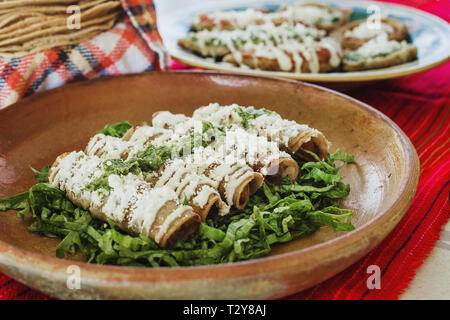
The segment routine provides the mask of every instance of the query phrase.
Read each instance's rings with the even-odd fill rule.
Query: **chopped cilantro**
[[[237,107],[232,110],[235,111],[241,118],[241,125],[245,128],[249,127],[248,126],[248,121],[252,119],[256,119],[256,118],[265,114],[271,114],[274,112],[264,109],[255,109],[251,107],[246,108],[238,107]]]

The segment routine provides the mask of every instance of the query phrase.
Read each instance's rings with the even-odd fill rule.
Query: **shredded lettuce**
[[[31,169],[35,175],[34,177],[37,182],[47,182],[48,180],[48,172],[50,168],[50,165],[46,165],[41,171],[39,171],[31,167]]]
[[[338,151],[333,154],[328,154],[323,161],[307,162],[297,158],[300,170],[298,178],[293,182],[285,178],[281,185],[266,184],[251,197],[248,206],[243,210],[234,209],[226,216],[214,216],[201,223],[197,231],[183,241],[178,241],[169,249],[161,249],[154,241],[143,235],[132,236],[116,229],[111,221],[105,222],[95,218],[87,211],[77,207],[68,200],[63,192],[49,184],[45,177],[48,171],[48,166],[39,172],[35,170],[35,176],[38,183],[24,193],[0,200],[0,211],[18,210],[21,217],[30,213],[35,220],[28,229],[43,236],[62,239],[56,250],[56,257],[63,258],[66,254],[73,255],[79,249],[90,263],[151,267],[189,266],[217,264],[253,259],[269,254],[275,245],[313,234],[322,226],[328,226],[338,231],[350,231],[354,229],[351,219],[353,210],[339,208],[339,200],[346,197],[350,191],[350,187],[341,181],[342,177],[338,172],[341,167],[336,165],[336,161],[350,163],[354,161],[353,156]],[[132,167],[122,167],[118,169],[131,170]]]
[[[123,121],[125,122],[119,122],[112,125],[107,125],[101,130],[97,132],[97,133],[106,135],[119,138],[122,138],[125,134],[132,126],[128,121]]]

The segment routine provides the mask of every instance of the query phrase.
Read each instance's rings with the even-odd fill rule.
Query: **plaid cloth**
[[[450,181],[450,103],[450,86],[446,75],[450,74],[450,62],[421,74],[384,81],[348,92],[352,96],[375,107],[395,121],[406,133],[416,148],[420,159],[421,173],[417,194],[404,217],[386,239],[361,260],[336,276],[308,290],[289,297],[287,299],[396,299],[407,288],[417,269],[430,252],[439,236],[440,228],[448,219],[450,214],[449,203]],[[0,274],[0,299],[48,299],[47,296],[28,288],[20,283]],[[431,1],[408,1],[398,0],[399,3],[412,5],[440,16],[450,21],[450,3],[437,0]],[[368,275],[366,271],[369,265],[378,265],[381,270],[381,289],[369,290],[366,283]],[[189,67],[173,61],[172,69],[185,69]]]
[[[4,107],[17,101],[23,97],[34,92],[42,91],[57,87],[72,80],[89,79],[99,76],[115,75],[119,74],[141,72],[149,70],[165,70],[168,66],[168,57],[156,28],[156,16],[152,0],[121,0],[122,6],[127,14],[125,18],[116,24],[112,29],[102,33],[92,39],[73,46],[59,47],[26,56],[21,58],[5,59],[0,59],[0,108]]]

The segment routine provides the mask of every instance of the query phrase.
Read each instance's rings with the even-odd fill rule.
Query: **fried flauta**
[[[248,202],[249,196],[262,186],[263,178],[259,173],[255,172],[248,166],[237,159],[226,158],[222,155],[217,153],[211,148],[204,148],[200,146],[194,146],[191,150],[191,143],[189,138],[186,150],[182,149],[182,154],[177,154],[184,163],[184,170],[198,175],[207,177],[214,182],[213,186],[219,193],[228,206],[234,206],[239,209],[243,209]],[[156,121],[161,127],[140,126],[135,128],[129,138],[129,142],[135,145],[150,143],[154,145],[163,144],[179,145],[183,144],[197,126],[200,131],[202,130],[201,123],[195,124],[193,120],[183,115],[176,115],[172,118],[170,112],[163,112],[159,113],[160,122]],[[154,132],[158,132],[161,130],[164,134],[158,135],[156,139],[148,138],[154,136]],[[169,124],[164,122],[163,118],[174,120]],[[221,214],[226,213],[226,210],[219,206],[219,210]],[[181,172],[183,165],[181,161],[177,161]],[[163,139],[168,139],[164,143]]]
[[[256,172],[260,173],[269,180],[276,177],[282,178],[287,177],[292,181],[296,179],[299,169],[296,161],[287,153],[280,150],[276,142],[269,141],[265,136],[259,136],[253,132],[248,132],[237,125],[233,125],[219,130],[210,129],[205,132],[201,131],[204,136],[216,135],[210,143],[211,147],[224,158],[233,158],[243,161]],[[173,114],[167,111],[163,111],[154,114],[152,122],[154,126],[163,128],[187,135],[198,132],[198,128],[203,129],[203,121],[209,119],[199,118],[190,118],[180,114]]]
[[[383,33],[365,43],[356,50],[350,51],[346,51],[343,61],[343,69],[346,71],[357,71],[373,69],[384,68],[402,64],[415,59],[417,56],[417,49],[414,45],[407,43],[404,39],[403,41],[389,40],[387,33]]]
[[[301,73],[316,73],[329,72],[337,68],[341,62],[341,51],[339,46],[332,38],[324,38],[319,41],[307,38],[302,42],[294,40],[288,40],[282,44],[276,46],[272,45],[258,44],[246,44],[241,51],[232,52],[224,57],[222,61],[233,64],[237,66],[245,66],[254,69],[269,71],[275,71]]]
[[[228,157],[219,153],[211,147],[199,147],[194,149],[193,153],[183,159],[185,165],[188,170],[202,174],[214,181],[216,190],[220,193],[221,197],[229,206],[233,206],[239,209],[244,209],[248,202],[251,194],[257,191],[263,184],[263,177],[260,173],[256,172],[243,161],[232,156]]]
[[[328,31],[335,29],[349,20],[349,12],[330,7],[325,5],[312,3],[307,3],[303,4],[290,5],[281,7],[278,11],[270,12],[249,8],[245,10],[218,11],[208,14],[201,14],[195,17],[191,27],[195,31],[216,29],[223,30],[245,29],[252,25],[260,25],[268,23],[272,23],[276,25],[280,25],[284,23],[297,24],[299,23]]]
[[[150,172],[144,172],[146,181],[149,182],[151,187],[166,187],[172,190],[182,202],[186,201],[201,217],[204,222],[210,212],[219,211],[222,213],[230,209],[222,200],[218,192],[214,187],[214,182],[203,175],[188,171],[184,167],[181,159],[176,159],[165,162],[158,170]],[[86,148],[87,155],[94,155],[106,159],[121,159],[125,161],[134,158],[139,151],[143,150],[149,145],[161,145],[159,138],[163,138],[163,130],[159,130],[148,126],[134,128],[129,131],[128,141],[119,138],[97,134],[91,139]]]
[[[210,105],[198,108],[193,115],[193,119],[202,119],[220,126],[235,124],[245,127],[246,131],[255,133],[256,135],[265,137],[270,141],[276,142],[282,150],[300,157],[307,160],[312,160],[311,156],[304,152],[303,150],[311,151],[323,159],[328,152],[328,142],[323,133],[306,125],[282,118],[279,114],[263,109],[255,109],[252,107],[244,107],[237,105],[222,106],[217,103],[212,103]]]
[[[342,10],[322,4],[316,3],[298,3],[300,4],[287,5],[283,7],[275,13],[282,14],[290,21],[296,23],[300,23],[320,29],[329,32],[347,23],[350,17],[350,11]]]
[[[395,19],[389,18],[383,18],[376,22],[377,21],[360,20],[354,21],[343,26],[332,32],[331,36],[339,42],[342,48],[342,49],[355,50],[362,46],[365,43],[383,33],[388,34],[388,40],[392,40],[401,41],[406,39],[408,35],[408,31],[405,24]]]
[[[186,200],[205,220],[211,210],[218,210],[220,214],[227,214],[231,205],[241,210],[248,202],[249,198],[262,184],[263,179],[261,175],[255,172],[248,166],[237,161],[225,163],[215,155],[213,162],[207,162],[214,158],[210,156],[208,161],[201,157],[199,152],[194,149],[179,159],[169,160],[158,170],[146,176],[146,179],[156,186],[165,185],[178,194],[180,201]],[[171,130],[146,126],[140,126],[132,129],[124,136],[127,140],[110,137],[99,134],[92,138],[86,149],[87,154],[98,155],[106,159],[111,158],[109,151],[113,155],[128,155],[121,160],[129,160],[136,155],[139,150],[143,150],[149,145],[156,146],[171,145],[182,140],[183,135],[168,134]]]
[[[175,192],[180,200],[185,202],[192,207],[194,211],[200,215],[203,222],[212,213],[226,214],[229,210],[229,206],[223,202],[218,191],[216,189],[216,183],[205,175],[201,173],[198,173],[189,166],[186,165],[185,160],[180,158],[172,160],[166,162],[160,170],[147,174],[145,178],[153,187],[165,187],[169,188]]]
[[[301,24],[293,25],[287,23],[277,26],[271,23],[260,25],[250,25],[244,30],[238,29],[229,31],[213,30],[204,30],[197,32],[190,32],[186,37],[182,38],[178,41],[179,46],[183,48],[199,54],[205,57],[209,56],[214,57],[222,57],[230,53],[238,52],[243,50],[251,44],[255,45],[260,44],[277,46],[284,43],[288,40],[293,40],[301,42],[306,38],[310,38],[318,40],[325,36],[326,32],[315,28],[311,28]]]
[[[179,204],[177,195],[170,189],[165,187],[157,188],[152,188],[149,183],[132,174],[122,176],[114,174],[108,176],[107,185],[97,190],[92,190],[86,186],[103,175],[103,160],[94,156],[88,156],[82,152],[64,153],[56,159],[49,171],[49,180],[52,185],[62,190],[73,203],[91,212],[93,216],[104,221],[110,220],[119,228],[130,234],[143,234],[154,240],[160,247],[166,247],[178,239],[183,239],[188,235],[196,230],[201,219],[190,206]]]

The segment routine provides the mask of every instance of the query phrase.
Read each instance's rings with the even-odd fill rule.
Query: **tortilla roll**
[[[214,188],[214,182],[202,174],[198,174],[188,170],[182,164],[183,160],[179,159],[167,161],[158,171],[145,173],[145,180],[150,183],[150,187],[165,187],[169,188],[175,192],[180,202],[187,201],[189,206],[205,221],[210,212],[227,210],[227,206],[221,199],[220,195]],[[119,157],[125,161],[133,158],[138,151],[143,150],[151,143],[159,144],[160,141],[155,141],[158,137],[163,138],[158,133],[162,131],[147,126],[134,128],[131,128],[128,133],[127,142],[119,138],[98,134],[91,139],[86,149],[87,155],[94,155],[104,159],[113,159]]]
[[[254,8],[249,8],[243,11],[224,11],[220,12],[218,11],[211,14],[201,14],[195,17],[191,25],[191,29],[198,31],[205,30],[211,30],[215,29],[222,30],[227,30],[244,29],[250,25],[258,25],[270,22],[280,24],[286,21],[286,19],[280,19],[278,15],[272,16],[263,11],[252,9]]]
[[[324,38],[318,41],[299,42],[295,40],[288,40],[284,43],[276,46],[270,45],[260,45],[247,46],[244,50],[227,54],[222,61],[233,64],[237,66],[246,66],[252,69],[257,69],[271,71],[291,72],[300,73],[319,73],[332,71],[338,67],[341,61],[341,50],[339,44],[334,40],[330,38]]]
[[[219,193],[215,188],[215,183],[203,174],[198,174],[185,164],[183,159],[174,159],[165,163],[159,171],[150,173],[144,178],[154,187],[168,187],[176,193],[180,201],[186,201],[201,218],[204,222],[211,212],[225,212],[230,209],[222,200]]]
[[[277,11],[279,14],[283,14],[291,21],[295,23],[302,23],[329,32],[343,25],[349,21],[351,13],[349,10],[341,10],[324,4],[316,3],[300,3],[298,4],[288,5],[284,6]]]
[[[224,56],[231,51],[226,46],[222,45],[210,46],[203,46],[199,43],[197,41],[193,41],[195,35],[179,39],[177,43],[182,48],[199,54],[205,57],[220,57]]]
[[[300,23],[328,31],[335,29],[348,21],[350,16],[350,12],[330,7],[322,4],[310,3],[291,5],[283,6],[279,11],[270,12],[249,8],[245,10],[217,11],[210,14],[201,14],[195,17],[191,25],[191,29],[198,31],[203,30],[226,30],[245,29],[249,26],[254,25],[260,25],[268,23],[279,25],[286,22],[292,24]]]
[[[203,175],[215,181],[215,188],[218,189],[222,199],[230,206],[234,205],[238,209],[244,208],[248,202],[249,196],[261,187],[263,182],[263,178],[261,174],[253,172],[252,168],[236,159],[226,159],[211,148],[205,148],[199,147],[189,151],[193,153],[184,157],[185,165],[189,165],[189,171],[195,172],[199,175]],[[201,130],[201,121],[196,121],[181,114],[173,114],[166,111],[155,113],[153,120],[154,127],[146,126],[140,126],[133,129],[133,133],[128,135],[129,142],[138,145],[151,142],[155,147],[159,144],[166,145],[180,142],[183,138],[196,130],[195,126],[200,125]],[[213,167],[219,167],[224,174],[209,176]],[[235,184],[235,189],[225,192],[228,183]],[[243,176],[235,176],[235,170],[240,170]],[[163,132],[154,138],[155,132]],[[224,210],[219,207],[219,211],[224,212]]]
[[[179,159],[168,160],[159,171],[148,174],[145,179],[155,186],[167,186],[177,193],[180,201],[184,201],[185,197],[197,213],[205,220],[211,210],[218,210],[221,215],[227,214],[231,206],[241,209],[246,206],[251,195],[262,186],[263,180],[262,175],[252,170],[249,166],[234,159],[225,161],[218,153],[211,149],[204,155],[204,148],[191,150],[193,153]],[[154,139],[154,132],[172,132],[169,130],[145,126],[140,126],[129,130],[127,141],[118,138],[99,136],[90,140],[95,141],[95,145],[102,148],[85,147],[88,154],[99,154],[105,159],[111,158],[109,151],[112,151],[111,155],[118,154],[130,154],[125,160],[130,159],[139,150],[144,150],[149,143],[155,146],[168,144],[164,139],[170,139],[171,135],[156,135],[157,139]],[[198,185],[189,184],[185,187],[191,191],[186,193],[184,187],[180,187],[189,182],[198,182]],[[107,142],[113,142],[114,148],[109,147]],[[206,192],[210,193],[206,202]],[[100,142],[103,138],[107,143]],[[123,146],[121,151],[117,146]],[[219,202],[217,195],[221,198]],[[128,151],[133,148],[133,152]],[[196,192],[192,192],[193,187]]]
[[[119,138],[105,135],[100,133],[93,136],[89,141],[85,149],[85,153],[89,155],[94,155],[101,158],[118,159],[126,160],[135,156],[138,151],[143,150],[151,143],[155,146],[174,143],[172,140],[172,131],[146,126],[137,126],[129,129],[122,138]]]
[[[288,158],[283,158],[277,159],[271,162],[267,169],[267,173],[264,178],[271,183],[281,184],[282,178],[286,177],[293,182],[297,177],[299,172],[299,168],[297,162],[290,157]]]
[[[244,30],[222,31],[218,30],[204,30],[197,32],[191,32],[185,37],[178,40],[178,45],[183,48],[199,54],[205,57],[222,57],[228,54],[243,51],[253,47],[257,47],[260,44],[277,46],[291,40],[299,42],[303,42],[310,39],[319,40],[327,35],[325,31],[299,24],[294,25],[287,23],[277,26],[272,23],[267,23],[263,25],[253,25],[249,26]]]
[[[406,39],[408,35],[408,31],[405,24],[393,18],[381,18],[378,25],[371,23],[366,19],[353,21],[333,31],[330,36],[340,43],[343,49],[356,50],[364,44],[382,33],[386,33],[389,40],[401,41]]]
[[[234,206],[238,209],[243,209],[247,204],[251,195],[262,186],[264,178],[260,173],[256,172],[243,161],[232,157],[227,157],[219,153],[211,147],[199,147],[193,150],[193,154],[184,158],[184,163],[188,169],[203,174],[215,182],[215,186],[222,198],[229,206]],[[225,212],[220,214],[227,214]]]
[[[251,195],[262,186],[263,180],[262,175],[254,171],[243,162],[232,159],[225,160],[216,152],[211,148],[206,148],[200,147],[193,150],[193,153],[182,158],[172,160],[166,163],[161,173],[150,174],[146,179],[149,180],[155,180],[155,174],[158,179],[154,186],[168,186],[175,189],[175,192],[179,193],[179,200],[186,198],[196,211],[205,219],[211,210],[217,208],[220,215],[228,214],[230,207],[234,206],[238,209],[243,209],[247,204]],[[187,184],[185,188],[182,187]]]
[[[168,188],[151,188],[150,184],[131,173],[125,176],[113,175],[108,176],[109,190],[103,189],[92,191],[86,189],[86,185],[103,174],[103,160],[94,156],[88,156],[82,152],[72,152],[60,155],[53,164],[49,171],[49,180],[52,185],[62,190],[73,203],[90,212],[95,217],[105,221],[109,219],[121,230],[134,235],[143,234],[154,240],[160,247],[166,247],[178,239],[182,239],[196,230],[201,220],[200,216],[196,214],[190,206],[178,204],[176,194]]]
[[[356,50],[350,51],[351,50],[346,51],[344,60],[343,61],[343,69],[346,71],[355,71],[375,69],[389,67],[405,63],[417,58],[417,47],[412,44],[408,43],[404,40],[403,41],[389,40],[387,33],[383,33],[365,43]]]
[[[259,136],[265,137],[270,141],[276,142],[281,149],[291,154],[294,154],[306,160],[314,160],[301,149],[312,151],[322,159],[328,154],[328,142],[325,136],[321,132],[306,125],[300,124],[296,122],[281,118],[281,116],[272,111],[267,111],[263,109],[256,109],[252,107],[243,107],[236,104],[226,106],[222,106],[217,103],[212,103],[210,105],[198,108],[193,115],[193,119],[202,119],[220,126],[232,124],[242,125],[245,121],[238,112],[241,111],[254,116],[247,120],[247,127],[246,131],[254,133]]]
[[[254,133],[247,132],[238,126],[233,126],[227,129],[224,137],[216,137],[215,142],[210,145],[224,157],[228,157],[232,156],[237,159],[241,159],[256,172],[260,173],[264,176],[270,178],[270,176],[287,177],[292,181],[296,180],[299,170],[297,162],[287,153],[279,150],[278,145],[274,142],[268,141],[267,137],[258,136]],[[159,126],[175,132],[181,132],[187,136],[196,130],[195,125],[203,120],[209,121],[208,119],[198,118],[190,118],[180,114],[173,114],[167,111],[154,113],[152,122],[154,126]],[[253,194],[255,190],[251,188],[250,193]]]
[[[240,209],[244,208],[249,200],[249,196],[262,186],[263,178],[259,173],[254,172],[249,166],[233,161],[229,163],[221,163],[225,160],[209,153],[210,159],[215,159],[215,163],[209,163],[203,158],[194,149],[194,153],[183,158],[168,161],[160,171],[146,175],[146,179],[156,186],[167,186],[179,195],[179,201],[184,201],[185,197],[197,213],[205,220],[211,210],[218,210],[221,215],[228,213],[230,205]],[[155,146],[170,144],[174,135],[177,141],[180,137],[168,129],[156,128],[148,126],[139,126],[125,134],[128,141],[119,138],[109,137],[100,134],[90,140],[95,142],[94,147],[88,145],[86,149],[88,155],[100,155],[105,159],[111,159],[113,155],[118,155],[128,154],[128,158],[122,160],[126,160],[133,157],[137,151],[144,150],[149,143]],[[214,168],[220,168],[220,173],[215,173]],[[167,179],[168,172],[173,175],[171,179]],[[189,182],[193,182],[186,185],[187,190],[182,186]],[[196,192],[191,192],[193,187]],[[208,200],[205,199],[208,192]],[[198,181],[198,185],[193,184]]]
[[[152,126],[155,128],[168,130],[171,134],[170,141],[175,142],[180,142],[184,137],[188,136],[192,133],[202,133],[203,129],[202,120],[194,119],[183,114],[174,114],[168,111],[159,111],[152,114]]]
[[[139,147],[148,145],[150,143],[156,146],[168,145],[174,143],[173,138],[173,131],[162,128],[145,125],[139,125],[133,127],[128,130],[122,138],[122,140],[127,141],[130,143]]]
[[[249,132],[234,123],[227,131],[223,141],[218,140],[212,145],[217,151],[226,155],[227,157],[232,156],[238,159],[243,159],[254,171],[262,174],[267,180],[274,181],[274,177],[282,178],[287,177],[292,181],[296,179],[299,172],[299,168],[297,162],[287,153],[280,150],[277,143],[269,140],[265,137],[256,135],[255,133]]]
[[[100,158],[119,159],[125,160],[131,155],[135,153],[135,151],[132,145],[121,139],[114,137],[105,135],[100,133],[101,134],[97,134],[90,139],[85,149],[85,154],[92,156],[96,156]]]

